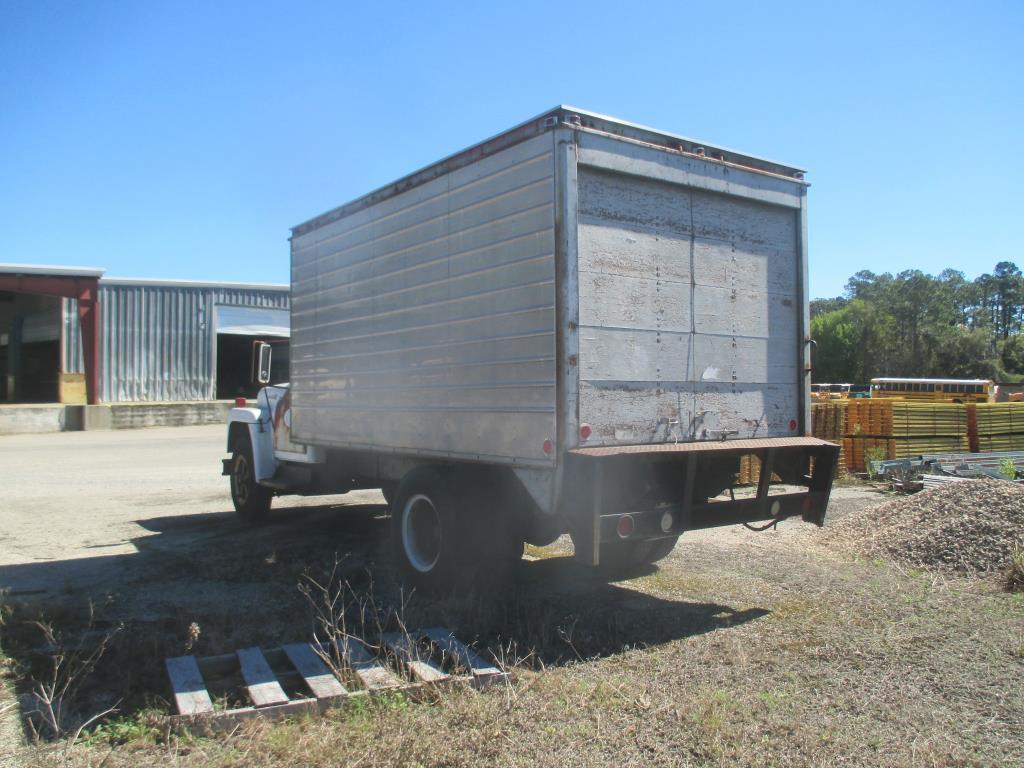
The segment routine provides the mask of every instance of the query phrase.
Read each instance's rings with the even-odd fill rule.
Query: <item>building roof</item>
[[[99,278],[102,285],[153,287],[218,288],[249,290],[290,291],[290,285],[284,284],[166,279],[103,277],[106,269],[95,267],[82,267],[51,265],[36,265],[9,263],[0,263],[0,275],[10,275],[64,277],[78,277]]]
[[[60,276],[73,277],[91,277],[100,278],[104,273],[106,269],[93,267],[79,267],[48,265],[34,265],[10,263],[0,263],[0,274]]]
[[[101,285],[109,285],[155,287],[213,288],[222,288],[260,290],[289,291],[291,286],[284,284],[254,283],[219,281],[210,281],[167,279],[135,278],[119,278],[101,278]]]

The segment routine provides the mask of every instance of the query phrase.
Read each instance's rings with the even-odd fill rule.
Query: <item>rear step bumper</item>
[[[770,523],[796,517],[819,526],[823,525],[839,450],[837,445],[813,438],[765,439],[582,448],[570,452],[591,491],[591,498],[577,508],[573,533],[577,558],[592,565],[599,564],[600,544],[615,541],[649,539],[677,536],[686,531],[746,523]],[[685,475],[682,497],[652,508],[639,511],[603,509],[603,484],[612,473],[602,471],[602,461],[630,462],[636,460],[679,461],[679,471]],[[732,460],[746,454],[758,456],[762,468],[755,495],[738,499],[712,500],[694,498],[699,461]],[[806,488],[797,492],[769,494],[771,477],[777,470],[780,475],[792,473],[794,467],[808,467],[798,478],[782,477],[786,483]],[[624,517],[633,518],[620,527]]]
[[[691,506],[688,517],[682,504],[662,505],[655,509],[600,515],[600,539],[602,543],[630,538],[637,539],[677,536],[686,531],[733,525],[780,521],[799,516],[806,522],[822,525],[828,498],[828,493],[805,491],[767,496],[765,500],[755,497],[730,500],[723,500]],[[632,532],[626,537],[619,535],[619,524],[623,517],[633,518]]]

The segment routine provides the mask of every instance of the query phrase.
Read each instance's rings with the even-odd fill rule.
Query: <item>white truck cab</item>
[[[285,492],[295,494],[331,492],[314,483],[313,468],[324,463],[324,450],[317,447],[291,442],[291,406],[290,387],[288,383],[269,384],[271,367],[271,346],[263,342],[257,346],[259,359],[257,379],[262,385],[252,406],[240,398],[229,412],[228,423],[227,449],[231,457],[223,460],[223,474],[230,477],[232,500],[237,513],[247,522],[253,523],[263,521],[270,512],[272,496]],[[352,489],[349,484],[341,483],[337,493]]]

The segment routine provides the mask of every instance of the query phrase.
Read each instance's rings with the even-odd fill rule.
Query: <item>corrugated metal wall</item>
[[[105,402],[186,400],[208,400],[215,398],[216,370],[215,306],[219,304],[279,309],[289,309],[289,292],[281,289],[161,284],[100,283],[100,310],[101,400]],[[63,369],[68,372],[83,372],[80,331],[75,300],[64,300],[64,320]]]
[[[213,288],[213,303],[237,306],[244,306],[288,310],[290,306],[290,294],[288,290],[280,289],[254,289],[218,286]]]

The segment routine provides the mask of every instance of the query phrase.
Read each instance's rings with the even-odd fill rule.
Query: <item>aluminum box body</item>
[[[564,450],[588,446],[804,435],[808,416],[805,182],[796,169],[563,106],[293,229],[292,240],[292,428],[295,439],[309,444],[543,468],[556,465]],[[588,440],[579,438],[582,424],[591,427]]]

